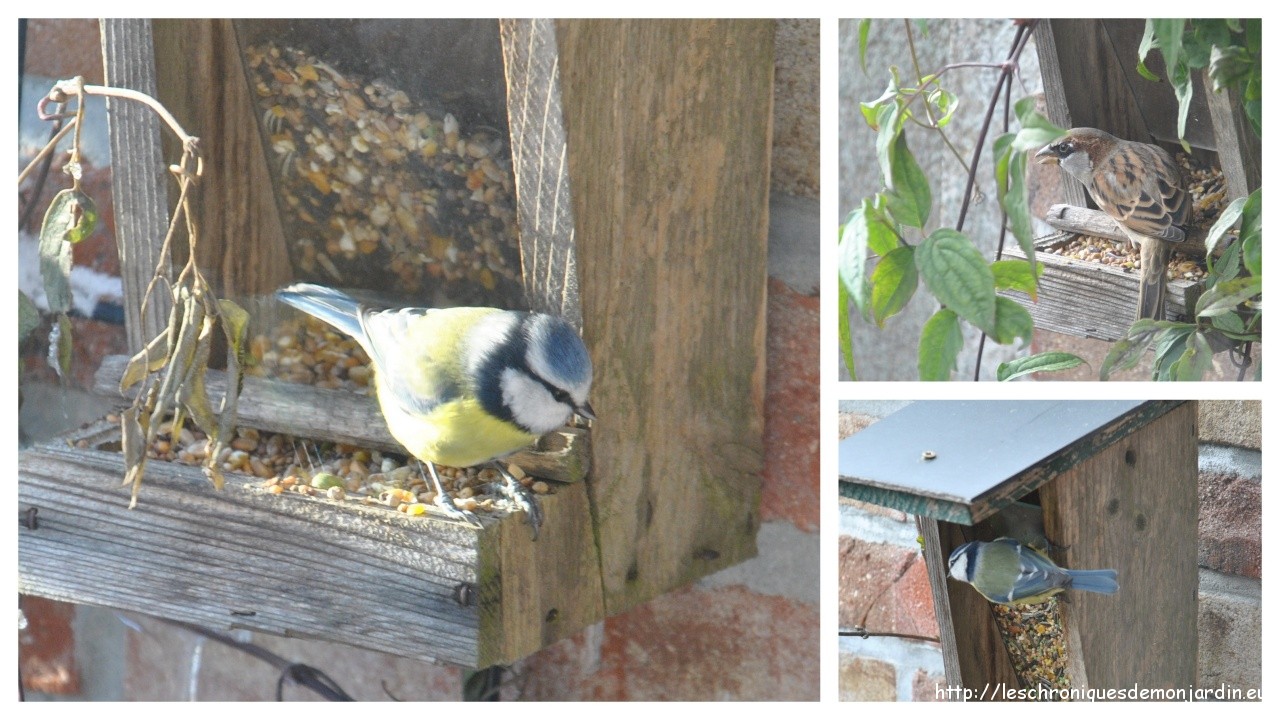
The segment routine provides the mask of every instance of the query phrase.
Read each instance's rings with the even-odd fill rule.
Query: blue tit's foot
[[[436,495],[434,502],[436,506],[447,518],[476,529],[483,529],[478,517],[470,511],[457,507],[452,497],[443,487],[433,463],[425,463],[428,472],[426,473],[432,481]]]
[[[544,519],[544,515],[540,504],[535,494],[523,485],[505,468],[501,462],[496,461],[492,464],[502,476],[503,481],[490,483],[488,487],[492,492],[506,498],[514,510],[523,510],[526,514],[527,521],[532,528],[534,540],[538,537],[539,531]]]

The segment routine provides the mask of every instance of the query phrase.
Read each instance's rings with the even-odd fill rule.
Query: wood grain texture
[[[1005,688],[1018,688],[1018,681],[993,616],[990,603],[966,584],[949,579],[947,561],[952,550],[965,542],[965,527],[956,524],[924,520],[923,523],[933,523],[935,530],[925,533],[925,556],[943,644],[944,669],[947,685],[979,692],[992,692],[996,684],[1003,683]],[[991,697],[975,697],[984,700],[995,699]],[[936,544],[931,548],[931,537]]]
[[[117,247],[120,258],[128,347],[135,352],[167,327],[172,301],[163,293],[155,294],[148,304],[145,316],[141,315],[143,297],[157,267],[165,235],[170,221],[168,191],[171,183],[161,148],[161,123],[152,110],[136,102],[107,97],[106,102],[112,165],[112,188]],[[105,85],[135,90],[155,96],[157,84],[151,21],[146,19],[107,19],[100,20]]]
[[[1047,224],[1062,232],[1105,238],[1118,242],[1128,243],[1128,239],[1114,219],[1102,211],[1064,204],[1055,204],[1050,207],[1044,219]],[[1180,252],[1193,257],[1203,257],[1206,253],[1204,242],[1209,228],[1192,227],[1188,229],[1187,237],[1184,241],[1173,244],[1173,251]]]
[[[1213,126],[1214,141],[1222,171],[1226,182],[1228,200],[1246,196],[1261,185],[1261,139],[1254,132],[1241,107],[1241,97],[1238,89],[1230,88],[1217,93],[1205,91],[1207,103]],[[1201,78],[1201,86],[1211,89],[1212,83],[1205,70]]]
[[[1037,240],[1037,260],[1046,266],[1039,282],[1038,300],[1033,302],[1023,293],[1002,290],[998,293],[1020,302],[1030,313],[1037,329],[1054,331],[1080,337],[1114,341],[1124,336],[1131,324],[1137,300],[1139,276],[1107,265],[1053,255],[1042,250],[1069,242],[1070,237],[1063,232]],[[1182,319],[1199,296],[1200,284],[1187,280],[1170,280],[1167,284],[1165,315],[1170,320]],[[1026,259],[1019,247],[1006,248],[1006,259]]]
[[[195,206],[200,235],[197,262],[218,293],[228,297],[239,298],[269,293],[291,281],[292,273],[256,111],[231,20],[154,20],[159,98],[190,134],[200,137],[205,166]]]
[[[1197,593],[1198,443],[1196,402],[1187,402],[1073,468],[1040,491],[1047,536],[1063,549],[1056,559],[1062,566],[1082,569],[1116,568],[1121,591],[1113,597],[1073,592],[1070,603],[1063,605],[1066,621],[1078,643],[1068,650],[1082,658],[1085,678],[1076,677],[1078,684],[1095,688],[1187,688],[1197,683]]]
[[[366,395],[251,377],[244,379],[238,409],[238,425],[305,438],[331,441],[407,454],[404,448],[391,435],[375,399]],[[590,471],[590,432],[579,428],[565,427],[542,438],[528,449],[512,454],[507,460],[520,466],[527,474],[560,482],[580,482]],[[133,395],[121,395],[118,383],[128,359],[122,356],[108,356],[95,374],[94,391],[101,395],[132,400]],[[226,386],[225,372],[209,370],[206,385],[210,398],[222,397]]]
[[[137,510],[127,510],[129,490],[120,485],[124,465],[119,454],[49,445],[24,451],[20,457],[19,508],[39,508],[37,529],[19,528],[19,591],[65,601],[118,608],[218,628],[247,628],[284,636],[323,639],[399,655],[475,667],[512,661],[601,619],[602,607],[594,542],[583,508],[587,503],[585,485],[563,486],[556,494],[542,498],[547,521],[536,543],[519,515],[482,519],[485,529],[477,531],[448,521],[409,517],[389,509],[264,492],[253,478],[228,473],[225,491],[215,492],[198,468],[155,462],[149,464]],[[464,607],[454,596],[463,582],[476,588],[474,604]]]
[[[517,189],[517,215],[521,231],[522,273],[530,310],[560,315],[581,329],[582,315],[578,284],[577,258],[574,245],[574,218],[567,155],[554,21],[548,20],[502,20],[500,26],[507,81],[509,125],[511,129],[513,170]]]
[[[597,369],[592,401],[600,419],[593,428],[594,464],[591,500],[598,519],[607,612],[612,614],[754,555],[761,481],[767,226],[771,128],[774,24],[770,21],[560,21],[557,30],[585,336]]]

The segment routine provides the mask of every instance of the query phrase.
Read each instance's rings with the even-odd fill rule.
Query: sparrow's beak
[[[1052,145],[1047,145],[1041,150],[1037,152],[1034,158],[1038,164],[1059,164],[1059,160],[1057,156],[1052,150]]]

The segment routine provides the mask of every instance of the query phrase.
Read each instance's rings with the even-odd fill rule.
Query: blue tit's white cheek
[[[569,418],[572,408],[556,400],[543,384],[525,373],[515,368],[506,368],[501,372],[500,381],[503,403],[518,423],[534,434],[545,434],[562,426]]]
[[[952,561],[950,568],[950,574],[952,578],[962,581],[968,581],[968,558],[966,554],[961,554]]]

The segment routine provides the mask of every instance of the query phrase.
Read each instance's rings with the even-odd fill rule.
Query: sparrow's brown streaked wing
[[[1190,199],[1184,188],[1180,171],[1168,153],[1157,147],[1141,143],[1125,143],[1094,168],[1094,198],[1119,222],[1135,233],[1172,242],[1181,242],[1185,236],[1183,228],[1187,221],[1190,208]]]

